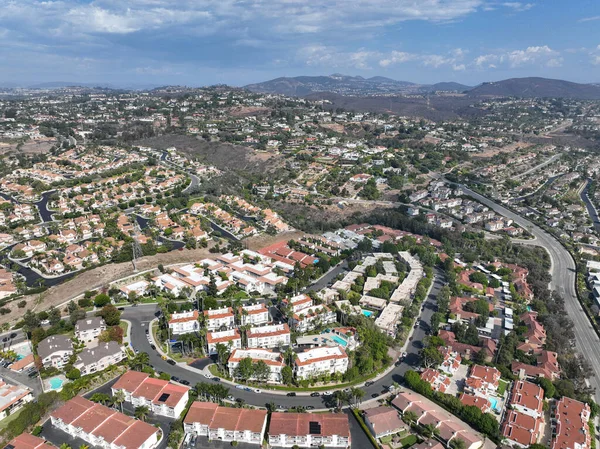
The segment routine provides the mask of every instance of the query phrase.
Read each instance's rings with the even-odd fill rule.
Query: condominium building
[[[348,367],[348,357],[345,351],[339,346],[336,347],[327,346],[308,349],[302,352],[298,353],[295,362],[294,371],[297,379],[303,380],[328,374],[345,373]]]
[[[583,449],[591,447],[591,432],[588,424],[591,416],[591,410],[588,404],[566,397],[562,397],[551,409],[552,440],[551,449]]]
[[[235,323],[234,315],[231,307],[225,307],[225,308],[210,310],[206,310],[203,312],[205,320],[205,326],[207,330],[216,330],[222,328],[222,327],[229,328],[233,327]]]
[[[209,332],[206,337],[207,343],[208,354],[211,355],[217,354],[217,345],[222,344],[228,347],[230,351],[234,349],[241,349],[241,335],[239,329],[230,329],[223,331],[219,331]]]
[[[77,321],[75,328],[75,337],[81,342],[87,343],[96,340],[100,334],[102,332],[106,330],[106,323],[102,317],[90,317]]]
[[[537,418],[542,416],[543,412],[544,394],[543,389],[539,386],[530,382],[518,380],[514,382],[509,399],[509,402],[512,408],[524,414],[532,416]]]
[[[106,449],[152,449],[158,446],[160,429],[142,421],[130,417],[98,403],[92,402],[80,396],[75,396],[53,412],[50,416],[51,424],[58,429],[63,431],[74,438],[80,438],[90,445]]]
[[[195,401],[191,406],[184,420],[184,433],[208,437],[209,440],[245,443],[261,445],[263,441],[266,428],[267,410],[247,409],[222,407],[214,403]]]
[[[79,369],[82,375],[86,375],[103,370],[122,361],[126,356],[124,351],[120,345],[114,341],[104,343],[100,343],[96,346],[92,348],[87,348],[78,354],[76,363],[74,365],[75,368]]]
[[[171,335],[180,335],[195,332],[199,330],[199,314],[197,310],[178,313],[173,313],[168,323]]]
[[[270,368],[270,375],[267,381],[277,383],[281,382],[281,371],[285,365],[283,358],[281,353],[266,349],[253,348],[255,349],[236,349],[232,352],[228,361],[228,367],[231,378],[234,378],[236,373],[236,369],[241,361],[246,358],[250,358],[254,364],[262,360]]]
[[[321,414],[299,413],[289,413],[273,412],[271,416],[269,428],[269,445],[275,447],[315,447],[320,446],[342,448],[350,448],[351,441],[348,416],[344,414],[325,413]]]
[[[4,448],[7,449],[50,449],[54,447],[43,439],[39,437],[32,435],[28,433],[23,433],[10,441]]]
[[[290,346],[290,330],[287,323],[280,324],[258,327],[253,327],[247,331],[247,346],[250,348],[274,348],[280,345],[285,346]]]
[[[148,374],[135,371],[127,371],[120,378],[111,388],[113,396],[120,391],[124,392],[126,402],[130,402],[134,407],[143,406],[147,406],[152,412],[156,414],[173,418],[178,418],[184,410],[188,400],[190,388],[182,385],[177,385],[165,380],[155,378],[151,378]]]
[[[255,326],[269,323],[270,319],[269,311],[263,303],[259,304],[244,306],[240,307],[239,311],[240,313],[240,323],[242,326],[249,325]]]
[[[37,351],[42,363],[45,368],[52,367],[60,369],[67,364],[71,355],[73,355],[73,344],[71,339],[64,335],[54,335],[45,339],[38,344]]]
[[[33,400],[33,396],[31,390],[23,386],[13,385],[7,383],[2,379],[0,379],[0,419],[3,419],[14,413],[27,403]]]

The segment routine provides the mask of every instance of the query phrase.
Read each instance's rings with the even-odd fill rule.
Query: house
[[[170,318],[168,322],[169,328],[171,335],[181,335],[195,332],[199,330],[199,314],[197,310],[178,313],[173,313]]]
[[[531,445],[536,443],[542,435],[542,428],[543,422],[540,417],[533,417],[515,410],[509,409],[506,413],[501,426],[501,434],[505,441],[512,445],[522,448],[527,448]]]
[[[538,418],[542,416],[543,412],[544,395],[543,390],[540,386],[527,381],[520,380],[514,382],[509,399],[509,403],[512,408],[518,412]]]
[[[436,370],[431,368],[427,368],[420,375],[421,379],[429,383],[434,391],[438,391],[442,393],[445,393],[447,389],[451,384],[451,379]]]
[[[120,391],[124,392],[126,402],[130,402],[134,407],[143,406],[147,406],[152,412],[156,414],[173,418],[178,418],[184,410],[188,401],[190,388],[182,385],[177,385],[165,380],[155,378],[151,378],[148,374],[135,371],[126,371],[111,388],[113,396]]]
[[[120,287],[120,291],[124,296],[129,297],[130,293],[134,293],[138,296],[144,296],[147,292],[150,285],[149,281],[141,280],[125,286]]]
[[[33,395],[31,390],[23,386],[13,385],[9,384],[2,379],[0,379],[0,420],[5,418],[19,410],[22,407],[33,400]]]
[[[289,327],[287,323],[282,323],[280,324],[257,327],[252,327],[246,332],[248,348],[274,348],[280,346],[289,346],[291,335]]]
[[[183,422],[185,433],[208,437],[209,440],[224,441],[261,445],[265,434],[267,418],[267,410],[222,407],[214,403],[194,401],[191,406]]]
[[[484,397],[495,394],[497,392],[501,375],[500,371],[493,367],[478,365],[473,365],[470,370],[469,376],[466,380],[465,390],[475,395]]]
[[[302,380],[325,375],[330,375],[339,373],[344,374],[348,367],[348,357],[344,349],[340,346],[333,347],[327,346],[321,347],[311,348],[298,353],[294,365],[294,371],[296,378]]]
[[[125,353],[120,345],[114,341],[110,341],[105,343],[100,343],[96,346],[92,348],[87,348],[78,354],[76,363],[72,366],[80,370],[81,374],[85,375],[104,370],[110,366],[115,365],[125,359],[126,357]]]
[[[291,447],[295,446],[308,447],[324,446],[330,448],[350,448],[351,440],[348,416],[343,414],[324,413],[320,414],[302,413],[287,413],[275,412],[271,414],[268,443],[273,447]]]
[[[457,371],[460,366],[462,359],[461,355],[457,352],[453,351],[451,347],[443,347],[439,349],[444,359],[442,363],[438,368],[443,372],[447,374],[453,374]]]
[[[81,342],[88,343],[93,341],[97,339],[101,332],[106,331],[106,323],[102,317],[90,317],[80,320],[78,320],[75,326],[75,337]]]
[[[252,348],[254,349],[234,349],[231,354],[228,361],[228,367],[231,378],[236,378],[236,370],[242,360],[246,358],[250,358],[254,364],[260,361],[264,362],[270,368],[270,374],[267,380],[268,382],[279,383],[281,382],[281,371],[285,364],[281,353],[266,349]]]
[[[521,316],[520,319],[527,328],[527,332],[525,334],[525,341],[516,348],[528,354],[537,354],[541,352],[546,341],[546,332],[544,328],[537,320],[537,312],[527,312]]]
[[[10,441],[3,449],[51,449],[55,447],[43,439],[39,437],[32,435],[28,433],[22,433]]]
[[[249,305],[240,307],[239,311],[240,313],[240,324],[243,326],[248,325],[252,325],[254,326],[259,325],[266,324],[270,321],[270,317],[269,312],[265,305],[261,303],[262,304]]]
[[[389,407],[381,406],[379,407],[371,408],[365,410],[363,415],[365,423],[372,434],[377,439],[403,431],[408,429],[408,425],[401,420],[396,409]]]
[[[551,445],[551,449],[583,449],[591,447],[591,432],[588,424],[591,416],[591,410],[588,404],[566,397],[562,397],[551,409],[552,440]]]
[[[217,344],[222,344],[229,348],[230,351],[234,349],[241,349],[241,335],[239,329],[229,329],[224,331],[218,331],[208,332],[206,336],[208,352],[209,355],[213,355],[218,353],[217,348]]]
[[[491,402],[486,398],[481,396],[477,396],[470,394],[462,393],[459,398],[462,404],[466,406],[474,406],[480,409],[483,413],[487,413],[492,411]]]
[[[521,379],[535,379],[541,377],[553,380],[557,379],[560,375],[560,369],[557,357],[558,357],[557,353],[550,351],[542,350],[537,357],[537,361],[536,365],[530,365],[520,362],[512,361],[511,368],[512,372]]]
[[[233,312],[231,307],[225,307],[225,308],[210,310],[206,310],[202,313],[204,314],[205,326],[207,330],[215,330],[223,328],[230,328],[234,326],[235,320]]]
[[[60,369],[67,364],[71,355],[73,355],[73,344],[70,338],[64,335],[54,335],[45,339],[38,344],[37,351],[38,354],[44,367],[54,367]]]
[[[142,421],[130,417],[98,403],[92,402],[80,396],[75,396],[49,415],[52,426],[63,431],[72,437],[80,438],[91,446],[99,447],[105,449],[153,449],[158,445],[160,429]]]

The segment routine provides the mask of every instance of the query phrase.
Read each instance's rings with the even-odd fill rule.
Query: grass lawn
[[[22,411],[24,409],[21,409],[10,415],[9,416],[1,421],[0,422],[0,430],[5,430],[11,422],[15,420],[19,415]]]
[[[128,323],[124,321],[120,321],[119,325],[123,330],[123,335],[125,338],[128,334],[128,329],[129,325]]]
[[[401,439],[401,443],[403,448],[407,448],[417,443],[417,438],[416,436],[411,434]]]
[[[502,396],[505,392],[509,383],[508,381],[501,379],[499,380],[498,393],[498,394]]]
[[[391,444],[393,437],[392,435],[389,435],[381,438],[380,437],[380,442],[385,445]]]

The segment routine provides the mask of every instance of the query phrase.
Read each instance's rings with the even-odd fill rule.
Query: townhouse
[[[541,387],[531,382],[519,380],[514,382],[509,399],[510,404],[513,409],[519,412],[538,418],[543,415],[544,392]]]
[[[96,340],[101,333],[106,330],[106,323],[102,317],[87,317],[84,319],[78,320],[75,326],[75,336],[77,340],[84,343],[88,343]]]
[[[367,427],[373,436],[378,439],[386,436],[395,434],[403,431],[408,430],[409,426],[402,421],[399,416],[398,411],[394,408],[386,406],[380,406],[364,410],[363,415],[364,420]]]
[[[508,443],[522,448],[526,448],[538,441],[541,436],[541,430],[544,424],[543,417],[543,392],[542,388],[535,384],[525,381],[518,380],[514,382],[509,398],[508,403],[510,407],[505,414],[501,427],[501,435]]]
[[[249,305],[243,306],[239,308],[240,320],[240,325],[244,326],[249,325],[255,326],[270,323],[270,317],[268,309],[266,308],[264,304],[260,303],[261,304]]]
[[[204,322],[206,329],[210,331],[225,328],[225,329],[233,327],[235,324],[235,317],[231,307],[227,307],[223,308],[203,311],[204,317]]]
[[[104,370],[110,366],[117,364],[127,357],[122,347],[116,341],[110,341],[105,343],[100,343],[94,347],[85,349],[77,355],[77,361],[73,366],[80,370],[81,374],[85,375]]]
[[[450,378],[436,370],[431,368],[427,368],[422,372],[420,376],[422,380],[423,380],[431,385],[432,390],[442,392],[440,393],[445,393],[448,388],[451,384]]]
[[[54,447],[41,438],[28,433],[22,433],[10,441],[5,447],[5,449],[50,449]]]
[[[37,353],[44,367],[52,367],[60,369],[67,364],[71,355],[73,355],[73,343],[71,339],[64,335],[54,335],[45,339],[38,344]]]
[[[32,392],[29,388],[22,386],[8,384],[4,379],[0,379],[0,419],[3,419],[14,413],[20,409],[26,404],[34,399]]]
[[[50,420],[53,427],[63,431],[72,437],[80,438],[90,445],[104,449],[153,449],[158,445],[160,429],[142,421],[130,417],[105,406],[88,400],[80,396],[76,396],[51,413]]]
[[[551,417],[552,434],[551,449],[585,449],[591,447],[591,432],[589,426],[589,422],[591,415],[591,410],[588,404],[567,397],[563,397],[551,406]]]
[[[461,355],[450,347],[445,346],[445,347],[440,348],[440,353],[442,354],[443,360],[442,364],[438,368],[443,372],[447,374],[453,374],[457,371],[460,366],[462,359]]]
[[[155,414],[173,418],[179,418],[181,414],[185,409],[189,396],[189,387],[174,384],[168,381],[150,377],[147,373],[143,373],[135,371],[126,371],[111,388],[113,396],[120,391],[124,392],[125,401],[130,403],[135,407],[142,406],[146,406]]]
[[[231,354],[228,360],[228,367],[231,378],[236,378],[236,370],[242,360],[248,358],[254,363],[261,361],[267,364],[270,370],[270,374],[268,379],[265,379],[269,382],[276,383],[281,383],[281,371],[285,364],[281,353],[267,349],[254,348],[250,349],[234,349]]]
[[[322,413],[324,414],[288,413],[275,412],[271,414],[268,443],[273,447],[291,447],[295,446],[306,447],[313,447],[320,446],[342,448],[350,448],[351,440],[348,417],[344,414]]]
[[[325,375],[343,374],[347,371],[348,365],[348,357],[345,351],[339,346],[334,347],[328,346],[307,349],[298,353],[294,363],[294,372],[297,379],[302,380],[309,379]]]
[[[168,324],[171,335],[181,335],[196,332],[200,329],[199,316],[199,312],[196,310],[184,312],[171,314]]]
[[[291,341],[291,333],[289,327],[286,323],[257,327],[252,327],[246,332],[248,348],[275,348],[281,346],[289,346]]]
[[[477,396],[485,397],[491,395],[495,395],[498,389],[501,373],[494,367],[478,365],[471,366],[469,375],[465,383],[465,391],[473,394]]]
[[[184,419],[183,424],[185,433],[206,437],[210,440],[243,443],[261,445],[264,439],[267,421],[267,411],[265,410],[223,407],[211,402],[194,401]]]
[[[241,335],[239,330],[236,328],[222,331],[218,331],[208,332],[206,336],[208,354],[213,355],[218,353],[216,345],[221,344],[229,348],[230,351],[237,349],[241,349],[242,345]]]
[[[301,294],[284,301],[284,304],[291,309],[291,313],[288,319],[288,324],[299,332],[305,332],[313,329],[319,326],[336,322],[336,313],[326,306],[322,305],[316,305],[312,299],[307,294]]]

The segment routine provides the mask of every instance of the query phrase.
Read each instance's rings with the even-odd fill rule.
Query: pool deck
[[[69,382],[65,376],[61,374],[62,375],[57,375],[43,380],[43,387],[45,392],[52,391],[60,391],[65,384]],[[62,382],[60,388],[54,389],[51,384],[51,380],[55,379],[59,378]]]

